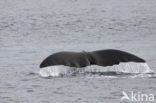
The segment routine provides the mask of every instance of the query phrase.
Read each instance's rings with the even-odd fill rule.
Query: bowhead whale
[[[58,65],[62,65],[72,67],[79,67],[77,68],[85,67],[91,65],[106,66],[110,66],[119,64],[123,62],[130,62],[141,63],[145,63],[145,60],[133,54],[119,50],[109,49],[105,50],[100,50],[89,52],[69,52],[67,51],[55,53],[49,56],[40,64],[40,68],[51,66]]]

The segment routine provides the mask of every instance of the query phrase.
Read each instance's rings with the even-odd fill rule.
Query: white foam
[[[89,66],[86,67],[85,71],[90,72],[115,72],[130,73],[151,73],[154,71],[152,70],[151,70],[147,64],[148,63],[141,63],[129,62],[127,63],[121,63],[118,65],[108,66],[104,67],[95,65]]]
[[[95,72],[93,73],[98,72],[115,72],[130,73],[151,73],[153,72],[146,63],[141,63],[130,62],[126,63],[120,63],[119,65],[107,66],[106,67],[94,65],[89,66],[82,68],[77,68],[66,66],[61,65],[55,66],[51,66],[43,68],[40,69],[39,74],[43,77],[50,77],[48,76],[56,77],[62,75],[70,75],[76,72],[78,73],[81,72]]]
[[[61,75],[70,74],[75,71],[75,68],[61,65],[56,65],[58,66],[51,66],[40,69],[39,74],[43,77],[50,77],[48,76],[56,77]]]

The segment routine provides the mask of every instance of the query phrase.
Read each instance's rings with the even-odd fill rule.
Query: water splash
[[[94,77],[95,76],[115,77],[129,77],[134,78],[139,76],[140,77],[150,77],[153,72],[146,63],[139,63],[129,62],[127,63],[120,63],[119,65],[107,66],[106,67],[94,65],[89,66],[82,68],[78,68],[65,66],[61,65],[55,66],[51,66],[40,69],[39,73],[41,77],[51,77],[68,76],[73,76],[73,75],[75,76],[81,74]]]

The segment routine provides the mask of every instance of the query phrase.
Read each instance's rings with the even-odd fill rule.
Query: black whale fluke
[[[141,58],[127,52],[122,51],[118,50],[110,49],[106,49],[108,50],[99,50],[91,52],[67,52],[67,51],[55,53],[49,56],[40,64],[40,68],[51,66],[58,65],[63,65],[73,67],[85,67],[91,65],[108,66],[110,66],[121,63],[122,62],[133,62],[144,63],[145,61],[145,60]]]

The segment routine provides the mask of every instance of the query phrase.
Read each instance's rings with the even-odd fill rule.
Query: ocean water
[[[119,0],[121,1],[113,0],[39,0],[12,0],[14,1],[6,0],[0,0],[0,103],[129,103],[134,102],[129,100],[121,101],[122,93],[124,90],[128,95],[131,91],[149,94],[154,94],[156,97],[156,75],[155,77],[156,69],[156,40],[155,42],[156,34],[156,3],[152,0]],[[147,72],[143,73],[130,72],[128,73],[115,72],[91,73],[85,72],[62,76],[54,77],[44,77],[39,74],[40,70],[39,65],[45,58],[53,53],[61,51],[89,51],[98,50],[101,49],[120,49],[134,54],[145,59],[152,73]],[[96,66],[95,68],[100,69],[101,67]],[[146,103],[146,101],[142,101],[139,103]]]

